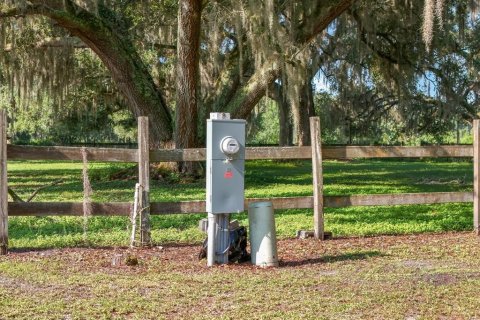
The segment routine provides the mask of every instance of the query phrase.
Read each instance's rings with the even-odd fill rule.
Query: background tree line
[[[423,135],[433,142],[443,140],[453,130],[463,130],[478,114],[479,79],[478,70],[480,44],[478,34],[477,1],[410,0],[248,1],[211,1],[189,0],[169,1],[93,0],[4,0],[0,7],[0,32],[3,48],[0,52],[0,94],[3,107],[8,108],[11,121],[11,134],[18,140],[50,141],[56,143],[97,142],[126,142],[134,140],[135,117],[146,114],[151,120],[152,146],[186,148],[201,146],[204,140],[204,122],[211,111],[231,112],[234,117],[249,119],[250,142],[309,145],[308,117],[321,114],[325,137],[334,143],[414,143]]]

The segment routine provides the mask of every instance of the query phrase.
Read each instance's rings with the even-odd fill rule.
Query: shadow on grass
[[[328,255],[317,258],[301,260],[285,261],[281,261],[279,264],[280,267],[294,267],[324,263],[332,263],[345,261],[349,261],[364,260],[373,257],[382,257],[386,255],[378,251],[367,251],[363,252],[348,253],[337,255]]]
[[[471,229],[472,225],[471,218],[471,204],[443,204],[439,205],[423,205],[401,206],[391,206],[343,208],[334,210],[330,209],[326,212],[330,215],[329,222],[347,227],[355,228],[362,228],[376,225],[385,228],[389,225],[394,230],[401,226],[409,228],[413,231],[420,225],[428,226],[431,230],[421,230],[424,231],[459,231]]]
[[[62,251],[85,250],[106,250],[114,252],[118,251],[121,252],[135,251],[152,252],[150,253],[158,252],[158,247],[161,246],[162,250],[172,248],[191,248],[193,252],[197,253],[200,249],[200,244],[182,243],[162,243],[160,244],[154,243],[150,246],[146,247],[136,247],[132,248],[127,245],[106,245],[91,243],[87,241],[80,241],[74,245],[56,246],[36,247],[32,246],[9,248],[8,253],[31,253],[54,252]]]

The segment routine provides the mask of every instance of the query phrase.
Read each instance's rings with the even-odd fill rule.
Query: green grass
[[[474,233],[457,231],[472,230],[472,204],[446,204],[379,207],[354,207],[338,209],[326,208],[326,229],[339,238],[331,241],[292,240],[296,229],[312,229],[312,210],[284,210],[276,212],[280,268],[261,269],[248,264],[236,264],[207,268],[205,261],[196,260],[199,247],[186,244],[200,242],[205,236],[197,230],[197,223],[204,215],[172,215],[152,218],[154,242],[163,246],[146,249],[118,248],[128,243],[128,219],[121,217],[91,217],[84,232],[83,217],[11,217],[9,222],[12,253],[0,257],[0,318],[12,319],[317,319],[471,319],[479,317],[477,292],[480,284],[480,246]],[[432,161],[363,161],[324,163],[326,195],[415,192],[472,191],[472,166],[470,162]],[[39,186],[62,178],[63,184],[44,189],[35,201],[82,201],[81,163],[25,162],[9,162],[9,184],[25,199]],[[256,161],[247,163],[246,197],[286,196],[303,196],[311,194],[311,167],[308,161],[282,162]],[[90,167],[95,201],[132,201],[134,181],[106,181],[110,173],[132,165],[93,163]],[[204,199],[204,182],[170,184],[154,180],[152,187],[152,201]],[[111,263],[118,256],[123,263],[129,255],[136,257],[140,265],[131,267]],[[243,213],[233,216],[245,224],[249,223]],[[411,234],[421,234],[391,237],[380,234]],[[373,234],[379,237],[353,237]]]
[[[371,194],[390,193],[456,191],[472,191],[472,164],[468,161],[403,161],[357,160],[348,162],[328,161],[324,163],[325,195]],[[335,236],[353,236],[472,230],[472,204],[444,204],[440,205],[421,205],[377,207],[354,207],[337,209],[325,208],[326,230],[333,232]],[[83,217],[11,217],[9,221],[11,248],[31,248],[66,247],[86,245],[99,246],[122,246],[128,243],[129,219],[122,217],[89,217],[85,233]],[[8,163],[9,185],[23,198],[27,198],[37,187],[62,179],[63,183],[41,191],[34,201],[82,201],[81,162],[12,161]],[[305,196],[312,194],[311,163],[307,161],[278,162],[272,161],[248,161],[246,167],[246,197],[272,197]],[[132,201],[135,180],[108,181],[109,174],[132,166],[132,164],[90,163],[90,174],[94,191],[93,200],[101,202]],[[204,214],[152,217],[152,234],[154,242],[159,244],[173,242],[197,243],[205,237],[197,228],[198,222]],[[160,181],[152,181],[151,192],[151,201],[169,201],[205,199],[205,180],[192,183],[168,183]],[[296,229],[312,229],[312,210],[278,210],[276,216],[278,238],[294,237]],[[248,225],[246,213],[233,215],[243,224]]]

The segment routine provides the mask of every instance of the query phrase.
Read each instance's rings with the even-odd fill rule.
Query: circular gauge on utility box
[[[220,143],[220,148],[223,153],[227,155],[233,155],[239,152],[240,146],[239,142],[233,137],[229,136],[227,136],[222,139]]]

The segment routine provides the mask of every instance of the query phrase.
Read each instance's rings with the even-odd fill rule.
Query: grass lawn
[[[480,319],[478,289],[480,282],[480,248],[477,237],[472,233],[472,204],[445,204],[384,207],[357,207],[326,210],[326,229],[333,232],[336,238],[330,241],[300,240],[292,239],[296,229],[310,229],[312,224],[312,210],[286,210],[276,212],[279,268],[263,269],[244,263],[207,268],[205,260],[198,261],[199,242],[205,237],[196,227],[203,215],[173,215],[152,218],[154,247],[146,249],[128,249],[128,219],[120,217],[95,217],[88,220],[86,233],[81,217],[11,217],[9,221],[12,253],[0,257],[0,319],[336,319]],[[417,192],[472,191],[472,164],[467,161],[358,161],[324,163],[326,195]],[[9,162],[9,184],[24,199],[40,186],[62,178],[63,184],[44,189],[34,201],[82,201],[81,163],[24,162]],[[311,195],[311,167],[308,161],[282,162],[257,161],[247,162],[246,197],[289,196]],[[132,165],[93,163],[90,168],[95,201],[132,201],[135,180],[108,180],[109,174]],[[193,183],[152,182],[152,201],[204,199],[204,180]],[[138,265],[126,266],[129,257],[136,257]],[[236,217],[244,224],[248,223],[245,213]]]
[[[247,263],[206,268],[206,262],[195,259],[199,246],[167,246],[141,250],[96,248],[50,249],[33,252],[14,252],[7,256],[0,257],[0,306],[2,319],[246,319],[476,319],[480,318],[478,289],[480,282],[480,248],[477,237],[470,233],[460,233],[335,239],[331,241],[299,240],[285,239],[278,242],[280,267],[273,269],[259,269]],[[138,266],[112,265],[112,259],[133,255],[139,259]]]
[[[472,191],[472,163],[468,161],[427,161],[357,160],[348,162],[326,161],[324,165],[325,195],[456,191]],[[326,208],[326,231],[332,231],[335,236],[355,236],[472,230],[472,204],[444,204],[377,207],[355,207],[338,209]],[[88,220],[86,233],[82,217],[10,217],[10,248],[44,248],[82,246],[125,246],[128,242],[128,219],[124,217],[93,217]],[[64,182],[41,191],[34,201],[82,201],[81,162],[12,161],[8,163],[9,184],[22,198],[26,198],[38,187],[60,179]],[[246,167],[246,197],[270,197],[303,196],[312,194],[311,163],[307,161],[278,162],[274,161],[248,161]],[[90,174],[94,191],[93,200],[103,202],[132,201],[135,179],[109,181],[110,174],[132,166],[132,164],[90,163]],[[204,214],[152,217],[153,239],[157,245],[174,242],[197,243],[203,240],[204,234],[197,230],[198,222]],[[174,176],[165,181],[152,181],[151,201],[171,201],[205,199],[205,181],[190,183],[175,183]],[[312,210],[278,210],[276,214],[277,232],[280,239],[294,237],[296,229],[312,229]],[[244,226],[248,224],[247,215],[243,213],[234,215]]]

